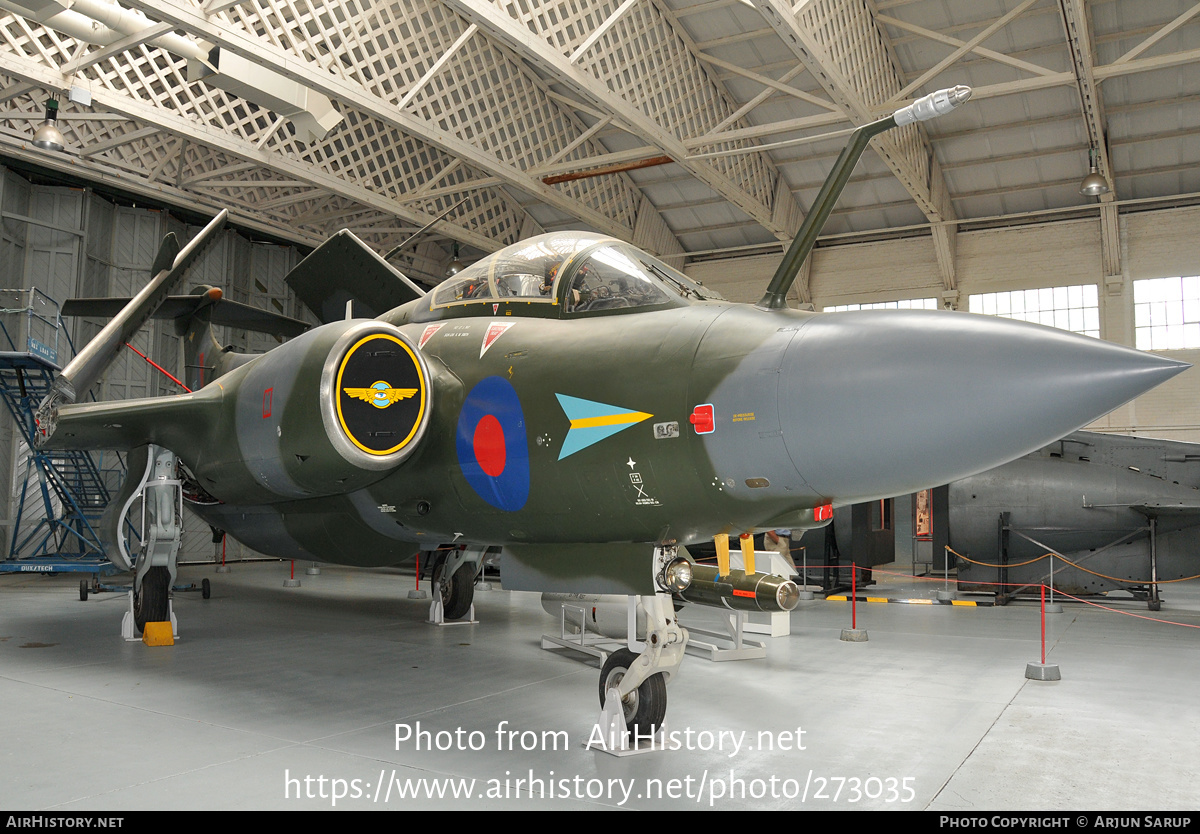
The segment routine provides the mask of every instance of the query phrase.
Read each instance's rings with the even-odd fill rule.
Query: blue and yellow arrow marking
[[[614,434],[652,417],[651,414],[560,394],[556,394],[561,407],[571,424],[558,458],[563,459]]]

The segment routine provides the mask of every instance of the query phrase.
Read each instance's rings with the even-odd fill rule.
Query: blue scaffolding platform
[[[0,293],[20,293],[25,305],[6,304],[3,313],[19,314],[23,320],[17,340],[1,321],[0,330],[14,349],[18,342],[25,350],[0,351],[0,395],[14,420],[25,448],[24,472],[7,557],[0,562],[0,572],[84,572],[99,575],[117,571],[104,555],[104,547],[97,532],[99,520],[111,497],[101,471],[88,451],[41,451],[33,443],[36,431],[35,410],[49,391],[59,366],[55,363],[60,325],[56,304],[36,290],[0,290]]]

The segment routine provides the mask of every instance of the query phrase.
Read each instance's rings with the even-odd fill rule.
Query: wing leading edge
[[[152,443],[183,453],[211,431],[214,423],[220,419],[221,385],[217,382],[195,393],[175,396],[63,406],[59,409],[57,427],[44,444],[45,449],[113,450],[122,451]]]

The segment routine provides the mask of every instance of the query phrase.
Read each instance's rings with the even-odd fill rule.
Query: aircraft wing
[[[1200,500],[1184,502],[1149,502],[1130,505],[1131,509],[1148,517],[1160,517],[1164,516],[1177,517],[1185,517],[1193,515],[1200,516]]]
[[[183,395],[63,406],[59,408],[57,427],[41,448],[46,449],[114,450],[122,451],[152,443],[173,449],[186,449],[195,444],[197,438],[207,435],[209,426],[219,418],[219,406],[223,392],[218,383],[198,392]]]
[[[352,302],[353,318],[375,318],[398,306],[425,295],[424,291],[388,263],[348,230],[343,229],[318,247],[289,273],[285,280],[298,296],[324,324],[346,318],[346,303]]]

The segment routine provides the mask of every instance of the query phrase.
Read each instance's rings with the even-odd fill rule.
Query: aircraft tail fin
[[[86,392],[99,378],[116,356],[120,349],[159,308],[171,290],[198,255],[224,225],[228,212],[223,210],[181,250],[174,234],[167,234],[153,263],[154,274],[150,282],[119,311],[111,320],[60,372],[46,401],[39,407],[39,411],[46,410],[57,404],[74,402],[79,394]]]
[[[425,292],[371,249],[351,232],[343,229],[320,245],[291,271],[285,281],[323,324],[344,319],[349,301],[353,318],[374,318],[407,302],[424,296]]]
[[[224,298],[221,289],[208,286],[198,286],[190,294],[168,296],[150,318],[175,321],[177,334],[184,337],[186,385],[195,391],[230,367],[218,367],[217,358],[228,353],[215,337],[211,326],[227,326],[264,333],[281,339],[295,337],[308,330],[310,325],[306,322]],[[68,316],[109,317],[118,315],[132,300],[126,298],[82,298],[66,301],[61,313]]]
[[[182,249],[174,234],[167,234],[152,265],[153,276],[148,284],[121,309],[103,329],[57,374],[50,391],[39,405],[34,418],[39,429],[36,435],[40,444],[55,431],[59,406],[72,403],[95,383],[115,358],[122,347],[158,309],[190,265],[226,222],[228,211],[223,210]]]
[[[224,298],[220,289],[203,286],[197,288],[192,294],[168,296],[151,318],[163,320],[175,320],[180,328],[179,334],[184,335],[187,330],[186,322],[206,308],[211,308],[208,317],[213,325],[240,328],[284,338],[292,338],[306,331],[310,326],[307,322],[267,311]],[[62,315],[104,318],[115,316],[132,299],[126,298],[79,298],[66,301],[62,308]]]

